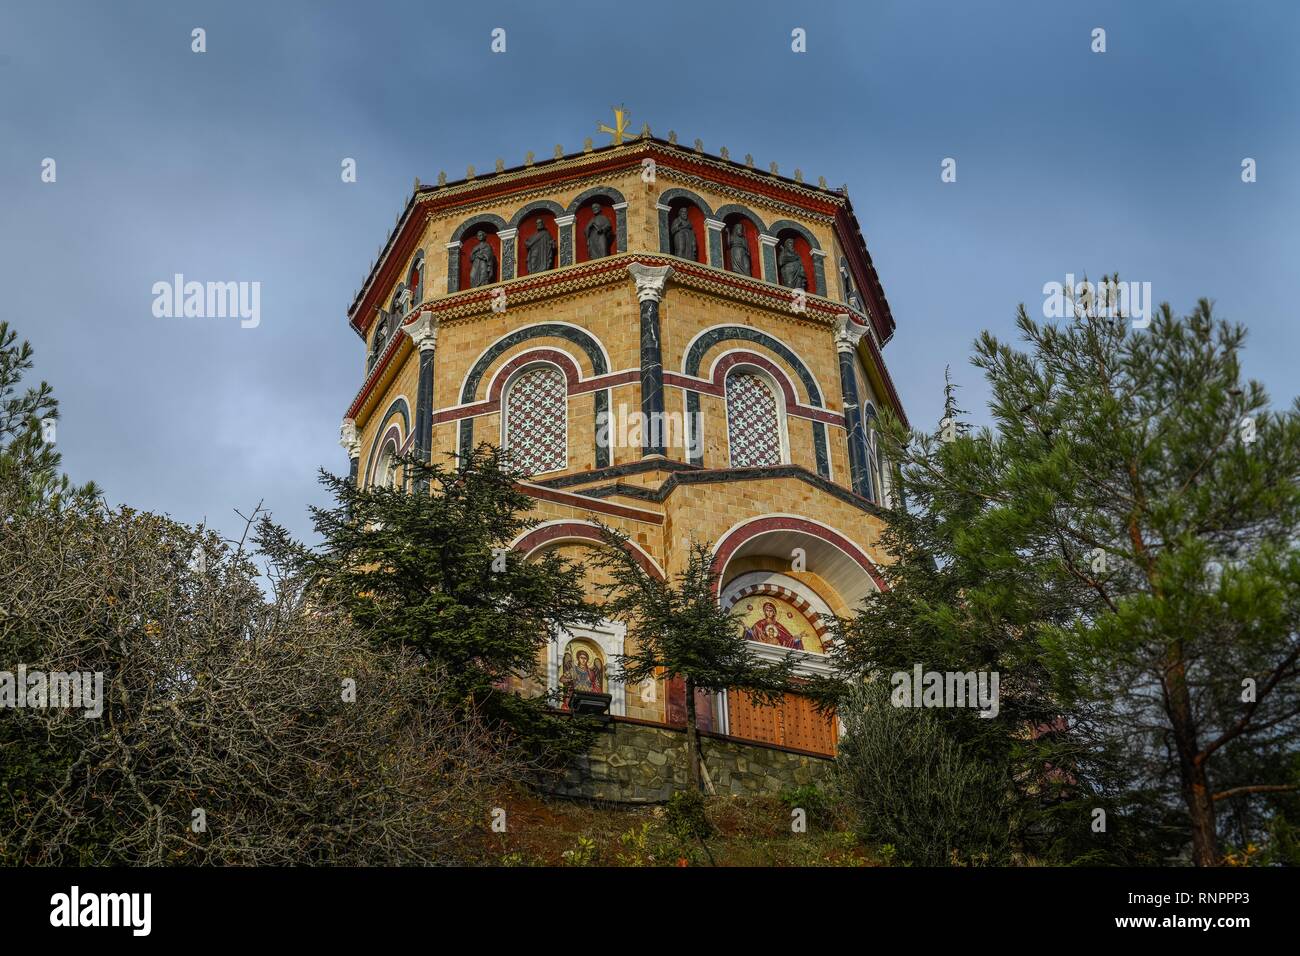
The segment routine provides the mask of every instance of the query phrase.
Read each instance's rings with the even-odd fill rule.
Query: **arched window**
[[[882,461],[879,446],[879,434],[877,426],[877,413],[873,403],[867,402],[864,408],[863,424],[867,447],[869,487],[867,497],[879,504],[885,504]]]
[[[372,485],[389,488],[395,487],[397,476],[397,466],[396,461],[397,449],[395,443],[389,441],[380,453],[372,474]]]
[[[784,460],[781,413],[776,389],[766,376],[747,369],[736,369],[728,374],[725,387],[731,467],[760,467],[780,464]]]
[[[387,345],[392,321],[390,315],[381,308],[377,307],[377,314],[376,327],[372,339],[371,347],[367,362],[367,374],[371,370]]]
[[[512,462],[526,474],[533,475],[564,469],[567,465],[567,384],[563,372],[554,365],[540,364],[526,367],[511,380],[505,394],[503,424],[503,445],[508,451]]]
[[[410,303],[412,307],[420,305],[423,301],[424,258],[422,252],[415,257],[408,273],[407,286],[411,291]]]

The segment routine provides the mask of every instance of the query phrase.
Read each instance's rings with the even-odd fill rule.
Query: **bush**
[[[879,680],[853,690],[840,713],[845,729],[836,761],[841,785],[857,815],[857,832],[864,842],[892,845],[891,857],[904,864],[939,866],[985,863],[1002,864],[1009,858],[1006,798],[1010,783],[998,770],[971,759],[947,733],[934,714],[923,709],[896,708],[890,702],[887,683]]]
[[[249,553],[212,535],[152,514],[88,507],[7,510],[7,490],[0,491],[0,582],[0,670],[103,672],[103,715],[87,720],[79,710],[36,708],[0,712],[0,864],[50,865],[407,864],[456,861],[464,838],[485,821],[497,786],[515,775],[496,742],[475,719],[438,705],[444,678],[403,650],[380,648],[343,613],[329,606],[304,604],[300,592],[279,579],[269,600]]]
[[[703,842],[714,834],[714,828],[707,815],[707,807],[705,797],[697,790],[683,790],[674,793],[666,807],[665,824],[670,833],[681,843]]]

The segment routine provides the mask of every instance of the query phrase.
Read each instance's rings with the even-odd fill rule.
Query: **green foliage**
[[[930,866],[977,863],[1009,863],[1008,792],[1012,783],[1003,773],[967,753],[930,710],[892,707],[886,684],[878,681],[853,691],[839,713],[846,732],[840,741],[837,763],[842,786],[858,812],[860,838],[867,843],[892,844],[898,860],[907,864]]]
[[[782,802],[792,810],[797,808],[804,810],[810,823],[822,827],[828,826],[833,817],[833,801],[819,786],[810,783],[791,788],[784,792],[781,797]]]
[[[683,844],[688,844],[705,841],[714,835],[715,829],[708,816],[706,800],[700,792],[689,790],[675,792],[666,807],[665,818],[665,826],[674,837]]]
[[[0,727],[0,863],[36,865],[108,865],[407,864],[451,861],[491,805],[492,789],[517,774],[479,723],[440,705],[440,675],[398,648],[375,648],[341,611],[283,590],[267,601],[252,554],[211,534],[147,512],[44,502],[16,512],[5,508],[22,490],[0,487],[0,596],[0,645],[31,672],[69,671],[102,675],[102,714],[51,706],[3,712]],[[206,829],[192,830],[195,809],[203,812]],[[201,567],[192,560],[197,548],[206,556]]]
[[[628,623],[629,644],[635,650],[618,658],[621,679],[631,686],[660,675],[665,679],[684,678],[696,689],[719,692],[729,688],[744,688],[761,701],[778,702],[788,687],[793,664],[788,660],[765,662],[755,658],[733,616],[718,604],[717,572],[708,543],[692,542],[686,567],[675,578],[665,581],[654,577],[635,560],[625,535],[606,527],[601,531],[608,546],[593,560],[608,572],[610,580],[599,586],[606,596],[605,613]]]
[[[6,502],[10,513],[41,503],[56,504],[74,499],[81,501],[93,500],[100,493],[93,484],[78,488],[59,472],[61,458],[54,444],[45,441],[43,421],[57,422],[59,415],[57,402],[49,385],[45,381],[21,391],[24,373],[33,368],[33,351],[27,341],[18,342],[17,333],[6,322],[0,321],[0,485],[11,490]]]
[[[595,624],[601,615],[585,596],[583,567],[552,552],[530,561],[509,549],[515,540],[537,524],[527,514],[533,503],[516,485],[519,475],[493,446],[481,445],[445,466],[410,457],[399,460],[404,480],[394,487],[357,487],[352,480],[322,473],[321,480],[337,499],[333,508],[312,510],[322,546],[314,551],[302,548],[267,526],[262,536],[293,556],[297,569],[323,598],[346,608],[356,623],[380,643],[410,648],[448,674],[447,703],[468,703],[495,726],[509,730],[522,751],[550,763],[587,748],[595,723],[550,713],[545,698],[524,698],[502,689],[510,677],[539,677],[539,654],[565,625]]]
[[[1258,383],[1241,381],[1238,359],[1245,332],[1216,319],[1204,300],[1183,320],[1163,305],[1145,331],[1084,308],[1062,326],[1039,326],[1021,308],[1018,321],[1026,352],[983,334],[973,359],[989,381],[995,430],[941,429],[936,435],[910,434],[889,414],[882,416],[885,446],[911,507],[893,511],[880,544],[899,560],[884,570],[891,588],[839,627],[841,666],[854,678],[888,674],[919,663],[940,670],[989,670],[1001,674],[1001,715],[984,721],[965,711],[943,711],[937,717],[968,751],[1006,770],[1017,793],[1010,816],[1013,844],[1062,862],[1152,861],[1170,853],[1170,823],[1179,823],[1198,863],[1215,863],[1215,793],[1232,786],[1285,784],[1300,727],[1300,404],[1277,413]],[[1099,806],[1130,825],[1092,837],[1085,817]],[[1259,836],[1268,815],[1252,812],[1246,826]],[[844,682],[821,686],[828,700],[845,693]],[[1255,682],[1256,699],[1242,699],[1246,678]],[[950,390],[946,402],[949,420],[960,414]]]
[[[789,686],[793,659],[763,662],[753,654],[733,616],[718,604],[718,572],[707,544],[693,541],[685,569],[670,580],[659,580],[636,561],[626,535],[604,526],[601,533],[607,545],[594,559],[608,574],[608,580],[599,586],[607,599],[603,609],[608,616],[627,622],[630,652],[618,656],[618,678],[631,687],[647,680],[682,678],[686,699],[689,776],[692,787],[698,788],[701,776],[700,740],[696,731],[695,690],[719,692],[729,688],[745,688],[761,706],[778,703]]]
[[[598,856],[598,846],[595,840],[585,836],[580,836],[574,848],[564,851],[562,858],[566,865],[578,867],[594,865]]]

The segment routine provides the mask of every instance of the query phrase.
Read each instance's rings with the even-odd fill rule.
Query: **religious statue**
[[[479,230],[476,234],[477,243],[470,255],[470,261],[469,284],[471,288],[487,285],[495,281],[497,264],[495,255],[491,247],[486,241],[486,235],[484,230]]]
[[[752,274],[748,242],[745,234],[744,223],[738,221],[732,227],[729,234],[729,250],[730,270],[747,276]]]
[[[367,371],[372,368],[387,344],[390,315],[380,307],[377,311],[379,316],[377,328],[372,341],[372,346],[367,365]]]
[[[793,238],[786,238],[778,250],[778,270],[781,283],[784,287],[806,289],[807,285],[807,279],[802,260],[796,249]]]
[[[690,260],[696,260],[698,250],[694,228],[690,220],[688,211],[686,207],[680,207],[671,226],[671,246],[673,255]]]
[[[599,203],[593,203],[591,209],[593,216],[586,228],[586,240],[589,259],[595,259],[608,256],[613,236],[613,228],[608,217],[603,214]]]
[[[545,227],[543,219],[536,219],[536,232],[526,240],[526,264],[528,273],[533,274],[543,272],[551,269],[554,261],[555,244]]]

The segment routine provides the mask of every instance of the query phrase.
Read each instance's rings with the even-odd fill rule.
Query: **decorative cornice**
[[[354,327],[364,335],[364,329],[356,320],[369,312],[365,307],[376,287],[385,287],[395,259],[404,262],[414,249],[413,241],[402,242],[413,222],[421,229],[431,216],[445,209],[458,208],[467,212],[476,204],[493,204],[510,195],[520,199],[552,192],[555,183],[639,170],[643,158],[655,154],[658,168],[671,178],[708,185],[712,189],[759,204],[766,204],[798,216],[830,223],[848,202],[845,195],[751,168],[733,161],[700,153],[658,139],[642,137],[628,143],[505,170],[438,186],[422,184],[412,195],[349,311]]]

